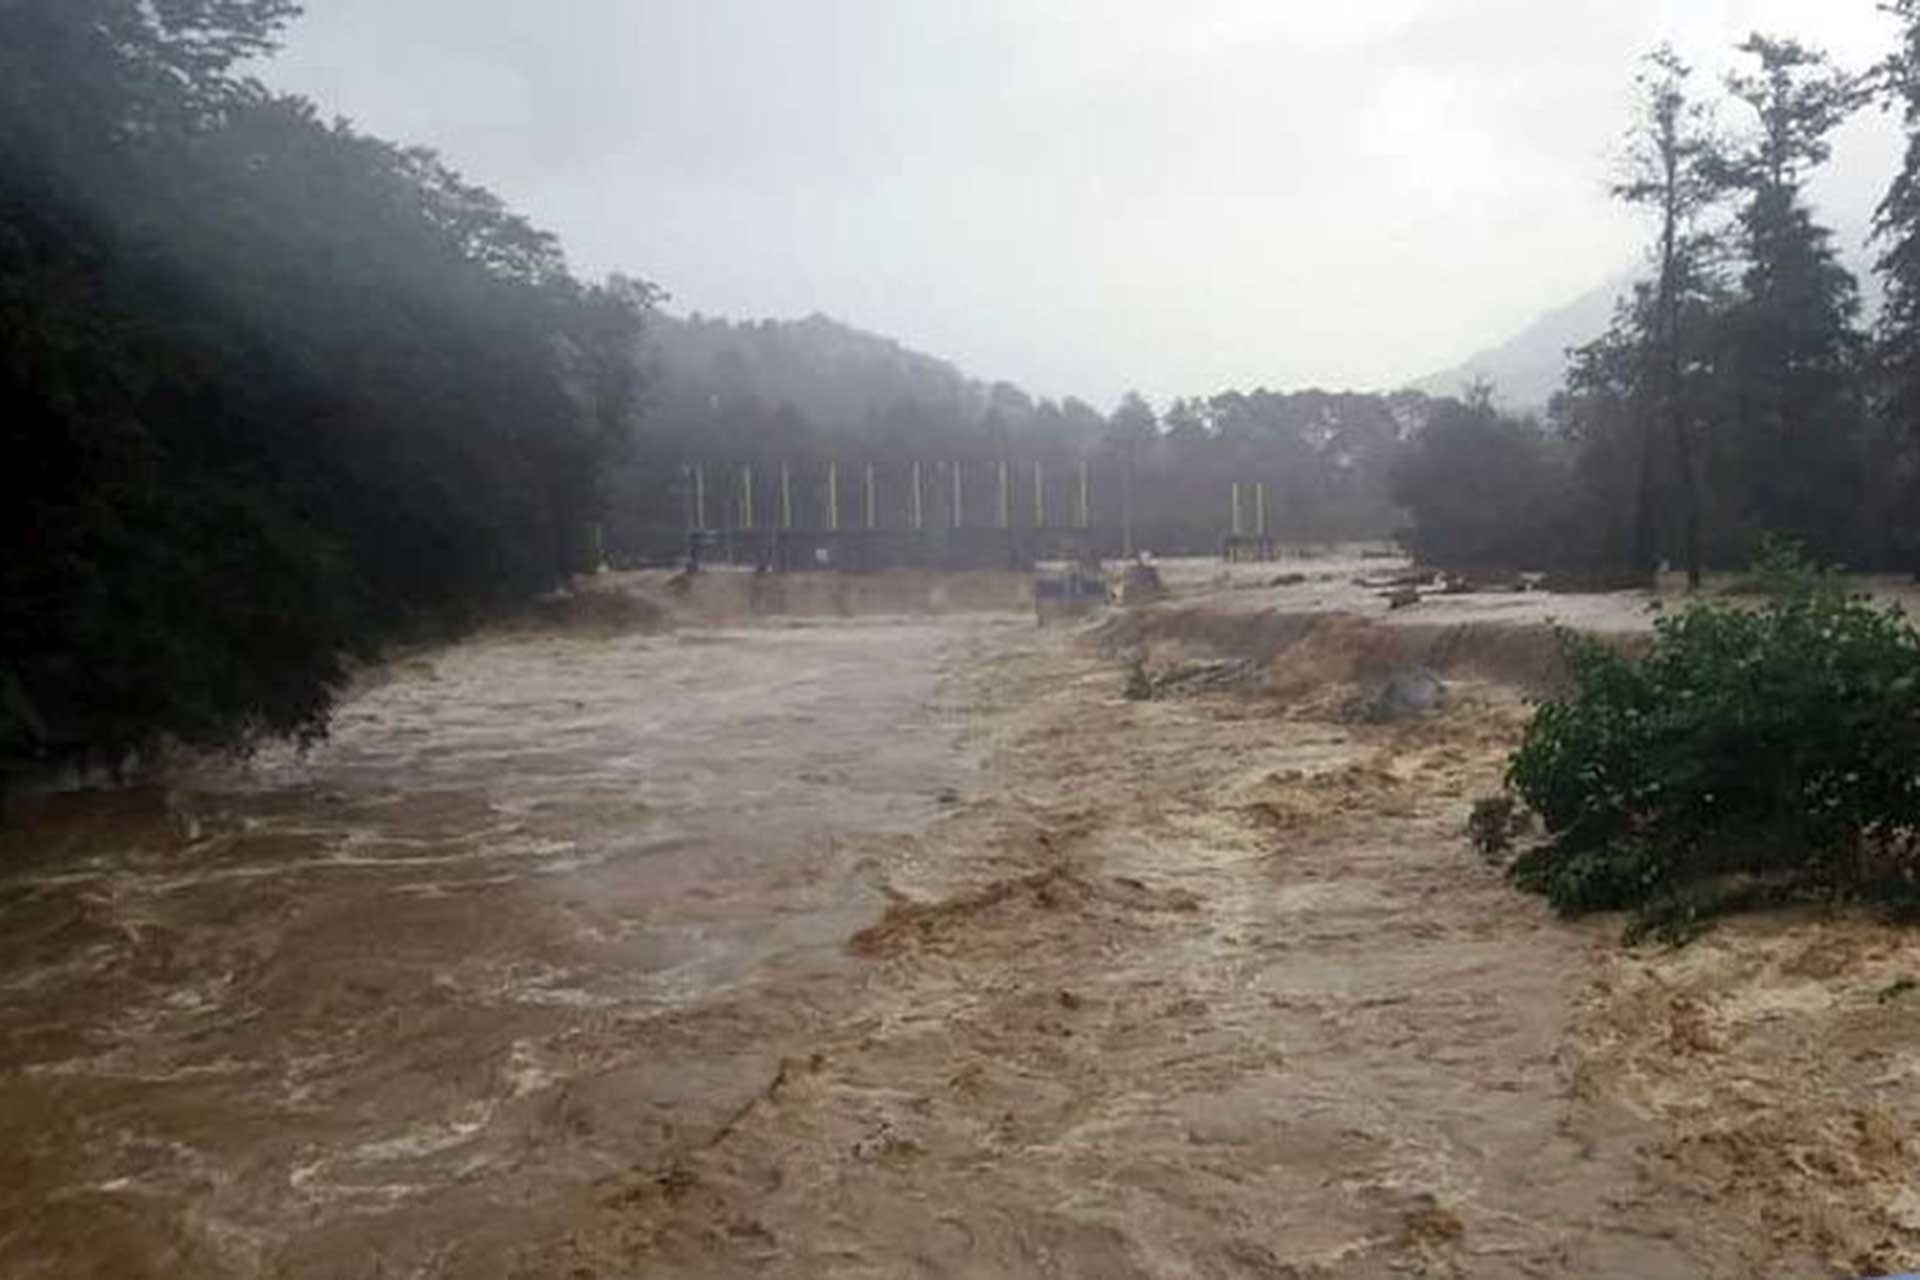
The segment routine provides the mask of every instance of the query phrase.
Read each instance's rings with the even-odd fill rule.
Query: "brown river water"
[[[1528,711],[1515,680],[1545,651],[1524,632],[1246,614],[1291,603],[1242,590],[1141,616],[1131,630],[1063,633],[1013,613],[724,622],[664,635],[497,634],[397,665],[349,699],[325,745],[181,771],[171,787],[53,797],[0,842],[0,1276],[609,1280],[619,1277],[1643,1277],[1862,1276],[1920,1262],[1920,1027],[1898,999],[1920,967],[1913,931],[1840,913],[1736,921],[1684,951],[1622,951],[1617,920],[1564,923],[1512,889],[1461,838],[1470,799],[1494,788]],[[1401,725],[1358,722],[1349,711],[1373,661],[1441,665],[1453,688],[1440,711]],[[1144,702],[1122,696],[1129,656],[1158,666],[1221,653],[1256,660],[1234,683]]]
[[[748,1031],[718,1052],[634,1034],[746,982],[828,976],[848,963],[840,944],[881,905],[861,864],[876,839],[924,826],[951,795],[978,787],[982,752],[941,692],[958,659],[1011,619],[952,622],[871,621],[619,638],[507,637],[473,642],[398,669],[342,709],[330,741],[304,755],[273,751],[245,766],[205,766],[169,790],[61,797],[7,845],[0,910],[0,1275],[433,1275],[436,1261],[522,1231],[557,1189],[630,1163],[630,1142],[663,1143],[730,1101],[729,1077],[771,1071]]]

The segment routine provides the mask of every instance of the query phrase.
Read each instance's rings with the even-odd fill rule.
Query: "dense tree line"
[[[1506,421],[1484,404],[1449,436],[1416,441],[1400,494],[1411,512],[1414,545],[1435,558],[1499,563],[1576,564],[1642,577],[1663,562],[1686,568],[1696,584],[1704,568],[1743,565],[1767,536],[1802,545],[1818,560],[1862,569],[1915,568],[1920,544],[1920,72],[1920,1],[1898,0],[1885,7],[1902,22],[1902,44],[1879,67],[1853,75],[1798,41],[1755,34],[1738,47],[1744,67],[1727,77],[1720,101],[1700,97],[1688,67],[1668,49],[1650,54],[1638,82],[1639,107],[1617,196],[1649,213],[1653,231],[1647,278],[1621,303],[1609,332],[1573,353],[1572,369],[1544,424]],[[1850,114],[1877,100],[1904,113],[1910,142],[1874,226],[1886,304],[1874,326],[1863,324],[1859,286],[1807,202],[1807,180],[1829,157],[1831,135]],[[1483,502],[1460,502],[1462,490],[1479,491]],[[1497,457],[1501,479],[1484,474]]]
[[[1421,395],[1258,390],[1176,399],[1161,412],[1134,394],[1104,413],[1079,398],[1035,398],[1014,384],[972,381],[950,365],[823,318],[742,323],[661,315],[649,327],[648,387],[637,447],[617,470],[607,543],[615,556],[671,555],[682,547],[689,514],[689,466],[703,466],[708,525],[736,527],[745,521],[745,474],[757,476],[756,525],[774,521],[774,478],[783,464],[790,469],[796,524],[824,524],[826,466],[842,468],[842,523],[862,518],[856,486],[867,465],[876,467],[881,523],[904,526],[911,466],[921,463],[927,522],[939,526],[952,520],[950,467],[963,469],[962,509],[968,524],[997,520],[999,464],[1010,470],[1014,523],[1033,520],[1033,475],[1038,465],[1049,523],[1074,519],[1079,468],[1087,465],[1093,521],[1119,545],[1120,527],[1130,506],[1137,546],[1164,554],[1216,552],[1229,520],[1229,494],[1234,481],[1268,485],[1270,530],[1299,543],[1382,536],[1396,525],[1390,470],[1403,441],[1443,403]],[[1255,515],[1250,497],[1243,515],[1250,532]]]
[[[161,735],[208,745],[319,731],[346,661],[394,637],[458,625],[559,580],[586,561],[606,460],[618,451],[638,386],[632,351],[651,291],[631,281],[587,288],[569,276],[557,244],[430,154],[369,137],[241,75],[297,11],[291,0],[14,0],[0,7],[0,473],[0,769],[34,760],[116,757]]]

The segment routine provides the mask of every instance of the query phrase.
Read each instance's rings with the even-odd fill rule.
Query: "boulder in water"
[[[1423,667],[1412,667],[1395,673],[1362,708],[1361,718],[1372,723],[1388,723],[1423,714],[1444,704],[1448,687],[1437,674]]]

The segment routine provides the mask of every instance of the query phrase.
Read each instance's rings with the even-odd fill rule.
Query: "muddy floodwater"
[[[347,701],[326,744],[180,772],[169,787],[49,798],[0,848],[0,1275],[11,1277],[998,1277],[1662,1277],[1869,1274],[1920,1260],[1920,1175],[1912,1176],[1920,1040],[1900,1000],[1920,966],[1911,930],[1832,913],[1738,921],[1685,951],[1622,951],[1617,920],[1565,923],[1510,888],[1461,838],[1471,798],[1497,787],[1542,647],[1526,632],[1286,616],[1239,592],[1069,632],[1012,613],[691,625],[664,635],[501,634],[396,665]],[[1377,671],[1413,657],[1444,669],[1449,696],[1425,717],[1379,725],[1352,713]],[[1134,661],[1171,677],[1146,701],[1124,696]]]
[[[9,1275],[431,1275],[469,1255],[498,1262],[556,1192],[663,1147],[733,1101],[729,1081],[771,1073],[778,1047],[752,1027],[725,1044],[682,1044],[643,1030],[750,982],[806,983],[845,968],[844,939],[880,909],[867,863],[875,840],[923,826],[959,791],[978,789],[983,747],[942,693],[956,666],[1010,620],[789,625],[656,638],[496,638],[402,665],[343,709],[330,741],[307,754],[271,753],[248,767],[202,768],[169,794],[65,797],[10,840],[0,899],[0,1224],[0,1272]]]

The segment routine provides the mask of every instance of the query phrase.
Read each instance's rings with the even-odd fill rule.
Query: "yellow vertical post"
[[[829,462],[828,467],[828,496],[827,527],[829,531],[837,531],[839,527],[839,500],[837,462]]]

